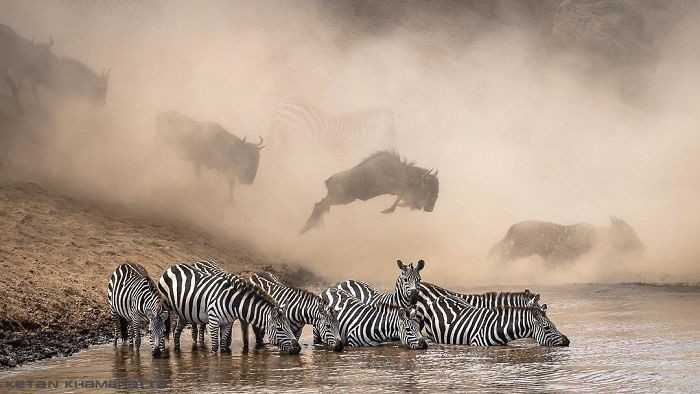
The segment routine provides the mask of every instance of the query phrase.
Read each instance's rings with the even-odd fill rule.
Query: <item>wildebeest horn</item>
[[[246,142],[246,138],[248,137],[244,136],[242,139],[242,143],[245,143]]]
[[[263,140],[262,136],[259,136],[260,142],[256,145],[258,146],[262,146],[264,140]]]

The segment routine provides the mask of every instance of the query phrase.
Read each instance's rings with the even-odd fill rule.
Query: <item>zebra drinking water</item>
[[[421,335],[419,322],[417,318],[415,308],[408,311],[404,308],[381,304],[371,305],[365,304],[349,293],[337,288],[330,288],[321,294],[328,304],[334,305],[337,314],[340,327],[340,333],[347,345],[352,347],[371,346],[378,346],[388,342],[399,340],[406,347],[410,349],[427,349],[426,339]],[[319,333],[314,329],[314,343],[321,341]]]
[[[107,294],[114,327],[114,347],[120,334],[123,342],[128,339],[130,348],[135,344],[137,353],[140,349],[141,337],[141,327],[143,323],[148,323],[151,332],[150,339],[153,357],[157,357],[164,353],[165,349],[164,342],[169,330],[168,311],[155,286],[144,267],[138,264],[127,263],[118,266],[110,278]]]
[[[414,268],[413,264],[405,265],[401,260],[397,260],[397,265],[401,272],[395,283],[395,288],[393,292],[387,293],[380,293],[364,282],[353,280],[348,280],[338,283],[334,287],[344,291],[364,303],[375,305],[388,305],[397,307],[406,308],[415,305],[421,284],[421,278],[420,271],[424,268],[425,264],[424,260],[419,260]]]
[[[538,344],[545,346],[569,346],[569,340],[565,335],[561,334],[553,323],[546,316],[546,304],[539,306],[539,295],[537,295],[524,307],[474,308],[452,298],[439,297],[434,298],[428,293],[421,291],[416,307],[424,325],[424,330],[433,341],[442,344],[463,344],[475,346],[491,346],[504,345],[513,340],[524,338],[534,338]]]
[[[279,347],[282,352],[293,354],[299,353],[301,349],[296,337],[290,326],[290,322],[286,315],[285,307],[279,305],[259,288],[246,282],[242,282],[239,286],[226,288],[221,293],[208,308],[208,321],[211,338],[211,351],[216,352],[220,347],[222,352],[231,350],[225,347],[230,343],[231,326],[235,320],[261,328],[270,343]],[[223,335],[219,343],[219,331]]]
[[[339,323],[331,307],[320,297],[306,290],[283,285],[277,277],[266,272],[261,272],[251,275],[250,282],[264,290],[268,294],[278,303],[288,306],[286,312],[292,329],[298,341],[302,333],[302,329],[305,324],[313,324],[315,332],[318,332],[323,343],[337,351],[343,351],[343,342],[339,333]],[[256,343],[260,343],[262,338],[260,330],[254,327],[256,338]]]

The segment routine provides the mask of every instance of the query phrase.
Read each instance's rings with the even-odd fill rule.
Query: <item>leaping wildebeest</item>
[[[302,234],[319,224],[323,215],[329,211],[331,206],[348,204],[358,199],[364,201],[382,195],[392,195],[396,196],[395,202],[381,213],[391,213],[399,206],[404,206],[413,209],[422,209],[427,212],[432,212],[438,197],[439,187],[438,172],[413,165],[401,159],[396,152],[380,151],[370,156],[351,169],[334,174],[325,181],[327,195],[315,205],[310,217],[301,231]]]
[[[511,226],[502,240],[492,247],[489,256],[501,261],[508,261],[530,256],[537,255],[549,262],[559,262],[576,259],[598,247],[607,247],[612,253],[625,253],[644,250],[643,244],[634,229],[624,220],[614,217],[610,217],[611,223],[609,227],[600,227],[585,223],[580,223],[568,225],[539,221],[526,221],[517,223]]]
[[[264,148],[262,136],[258,144],[250,143],[229,132],[217,123],[197,121],[174,111],[169,111],[159,115],[157,119],[157,126],[161,138],[172,146],[183,159],[193,163],[198,175],[202,166],[220,173],[227,178],[229,185],[229,194],[233,199],[233,188],[236,181],[245,184],[252,184],[256,176],[259,164],[260,151]]]
[[[50,51],[53,44],[53,38],[45,43],[36,43],[20,36],[8,26],[0,24],[0,76],[12,95],[18,112],[22,114],[23,108],[20,98],[20,91],[25,82],[29,83],[35,100],[39,101],[36,87],[41,84],[47,84],[51,64],[54,57]]]

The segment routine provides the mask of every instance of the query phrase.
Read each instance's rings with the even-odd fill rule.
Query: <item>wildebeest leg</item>
[[[22,106],[20,102],[19,93],[18,87],[14,80],[8,75],[5,75],[5,81],[8,86],[9,87],[14,98],[16,107],[18,112],[20,115],[24,113]]]
[[[394,202],[390,207],[382,211],[381,212],[381,213],[386,214],[393,213],[401,200],[402,197],[399,195]]]
[[[322,200],[315,204],[314,208],[310,216],[305,225],[300,232],[302,234],[315,227],[320,223],[323,215],[329,212],[331,205],[333,205],[328,196],[327,196]]]

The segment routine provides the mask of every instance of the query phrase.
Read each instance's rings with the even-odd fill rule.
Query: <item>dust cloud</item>
[[[427,261],[424,279],[445,284],[538,284],[602,281],[698,281],[700,170],[697,105],[698,68],[697,13],[691,8],[658,31],[651,29],[654,56],[607,60],[590,49],[552,43],[544,16],[514,2],[486,9],[470,2],[442,2],[434,7],[416,2],[240,2],[218,1],[89,2],[77,1],[40,2],[2,1],[0,19],[23,36],[55,40],[54,53],[79,59],[95,70],[112,68],[106,106],[95,109],[52,96],[50,91],[39,91],[43,101],[52,102],[51,125],[31,141],[13,145],[3,172],[14,178],[37,180],[88,198],[187,223],[229,239],[246,239],[271,256],[302,263],[330,278],[356,278],[389,285],[396,276],[395,259]],[[331,114],[385,107],[393,112],[397,137],[395,150],[421,167],[439,169],[440,193],[434,213],[398,209],[392,216],[379,214],[394,200],[389,196],[332,208],[322,228],[300,237],[298,233],[316,201],[325,196],[324,179],[372,153],[360,148],[341,158],[301,133],[281,136],[275,125],[279,107],[291,102],[305,102]],[[610,214],[626,219],[636,230],[646,246],[645,257],[613,262],[592,255],[566,266],[552,267],[532,258],[501,267],[485,259],[488,251],[514,222],[535,219],[566,223],[587,222],[604,227]],[[255,184],[235,189],[235,204],[228,199],[228,185],[219,173],[204,170],[198,178],[191,163],[184,162],[155,139],[155,115],[173,109],[198,119],[217,122],[235,134],[254,141],[261,135],[266,143]]]

